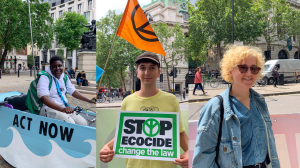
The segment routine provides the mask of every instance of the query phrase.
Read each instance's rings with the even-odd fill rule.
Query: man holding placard
[[[121,115],[119,122],[124,122],[116,132],[119,130],[123,131],[123,135],[119,135],[115,144],[115,139],[112,140],[103,147],[99,153],[100,160],[106,163],[111,161],[113,158],[115,153],[128,153],[137,155],[133,158],[146,158],[144,159],[132,159],[132,157],[127,157],[126,162],[126,168],[137,168],[141,167],[146,168],[177,168],[176,164],[186,168],[188,167],[188,139],[181,121],[179,104],[177,99],[174,95],[160,90],[156,88],[156,80],[160,75],[160,63],[157,55],[147,52],[137,57],[136,61],[137,75],[141,82],[141,90],[131,95],[126,97],[122,103],[121,110],[126,112],[119,112]],[[172,151],[178,144],[180,140],[180,146],[185,152],[180,157],[180,159],[161,159],[159,160],[154,157],[147,158],[142,156],[149,154],[153,156],[161,155],[161,158],[168,155],[173,155]],[[154,112],[150,112],[143,116],[141,111],[156,111]],[[121,146],[128,146],[132,145],[138,148],[126,148]],[[151,146],[147,150],[144,146]],[[169,161],[161,161],[164,160],[174,160],[173,162]],[[173,152],[180,151],[176,148]],[[175,131],[179,128],[179,132]],[[128,112],[129,111],[136,111],[134,112]],[[117,151],[112,151],[117,149]]]

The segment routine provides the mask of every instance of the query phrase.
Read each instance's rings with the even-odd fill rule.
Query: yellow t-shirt
[[[159,90],[159,92],[155,95],[151,97],[140,97],[135,93],[126,97],[123,101],[121,106],[121,110],[124,111],[148,111],[169,112],[179,112],[179,125],[180,133],[184,131],[185,130],[183,126],[181,118],[181,114],[178,101],[176,97],[172,94]],[[154,160],[134,159],[126,159],[126,168],[177,168],[177,166],[171,161],[158,161]]]

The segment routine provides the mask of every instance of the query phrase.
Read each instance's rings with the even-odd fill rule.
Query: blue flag
[[[291,38],[290,36],[287,40],[287,46],[290,52],[292,49],[292,43]]]
[[[101,77],[103,73],[103,69],[102,69],[98,66],[96,66],[96,81],[98,81]]]

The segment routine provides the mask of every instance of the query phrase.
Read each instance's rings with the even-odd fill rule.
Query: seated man
[[[64,81],[64,75],[63,70],[64,72],[63,59],[59,56],[53,56],[50,60],[50,68],[48,67],[45,71],[50,75],[52,80],[52,84],[49,89],[50,79],[45,75],[41,75],[38,82],[37,87],[37,95],[42,101],[44,103],[40,111],[39,115],[40,115],[64,121],[81,125],[87,125],[87,121],[80,115],[75,115],[72,107],[68,105],[68,101],[66,95],[66,93],[76,98],[89,103],[94,103],[96,98],[89,99],[77,91],[76,90],[69,80]]]
[[[79,73],[78,74],[76,80],[77,80],[77,84],[80,86],[88,86],[88,82],[86,78],[86,75],[84,70],[83,70]]]

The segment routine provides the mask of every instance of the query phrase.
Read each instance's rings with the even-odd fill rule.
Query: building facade
[[[64,12],[70,12],[74,11],[77,13],[84,15],[88,22],[88,24],[91,24],[91,20],[95,19],[95,0],[44,0],[44,3],[49,3],[51,7],[50,11],[49,12],[50,16],[54,19],[54,22],[63,15]],[[54,36],[54,40],[51,42],[51,46],[46,49],[41,49],[39,50],[40,60],[40,65],[39,65],[43,70],[43,65],[48,64],[51,57],[57,54],[58,50],[62,50],[64,54],[64,58],[66,58],[66,67],[70,68],[71,67],[73,68],[78,67],[78,55],[79,49],[67,52],[66,54],[66,48],[62,48],[62,46],[58,44],[58,41],[57,41]]]
[[[188,18],[187,1],[183,0],[153,0],[150,4],[143,6],[143,10],[151,15],[153,19],[150,23],[151,24],[162,22],[167,24],[168,26],[173,27],[177,22],[181,27],[183,32],[188,38]],[[188,62],[183,59],[176,64],[177,72],[177,78],[174,78],[174,85],[172,88],[173,76],[169,76],[170,85],[170,89],[174,88],[175,91],[185,91],[186,85],[186,76],[188,72]],[[161,71],[163,75],[163,82],[160,82],[160,78],[157,79],[157,88],[164,90],[168,90],[167,76],[173,68],[169,66],[168,73],[166,70],[166,66],[162,62],[163,56],[161,56]],[[133,82],[132,75],[133,73],[128,70],[127,73],[127,77],[125,78],[126,88],[132,90],[136,91],[140,89],[140,80],[135,77],[135,79]],[[170,57],[166,59],[171,59]]]
[[[4,65],[5,69],[13,69],[17,68],[17,70],[19,66],[23,67],[24,65],[26,69],[28,69],[27,62],[27,46],[24,50],[23,48],[19,50],[13,49],[11,52],[7,53],[6,59]],[[16,58],[16,62],[15,64],[15,60]]]

